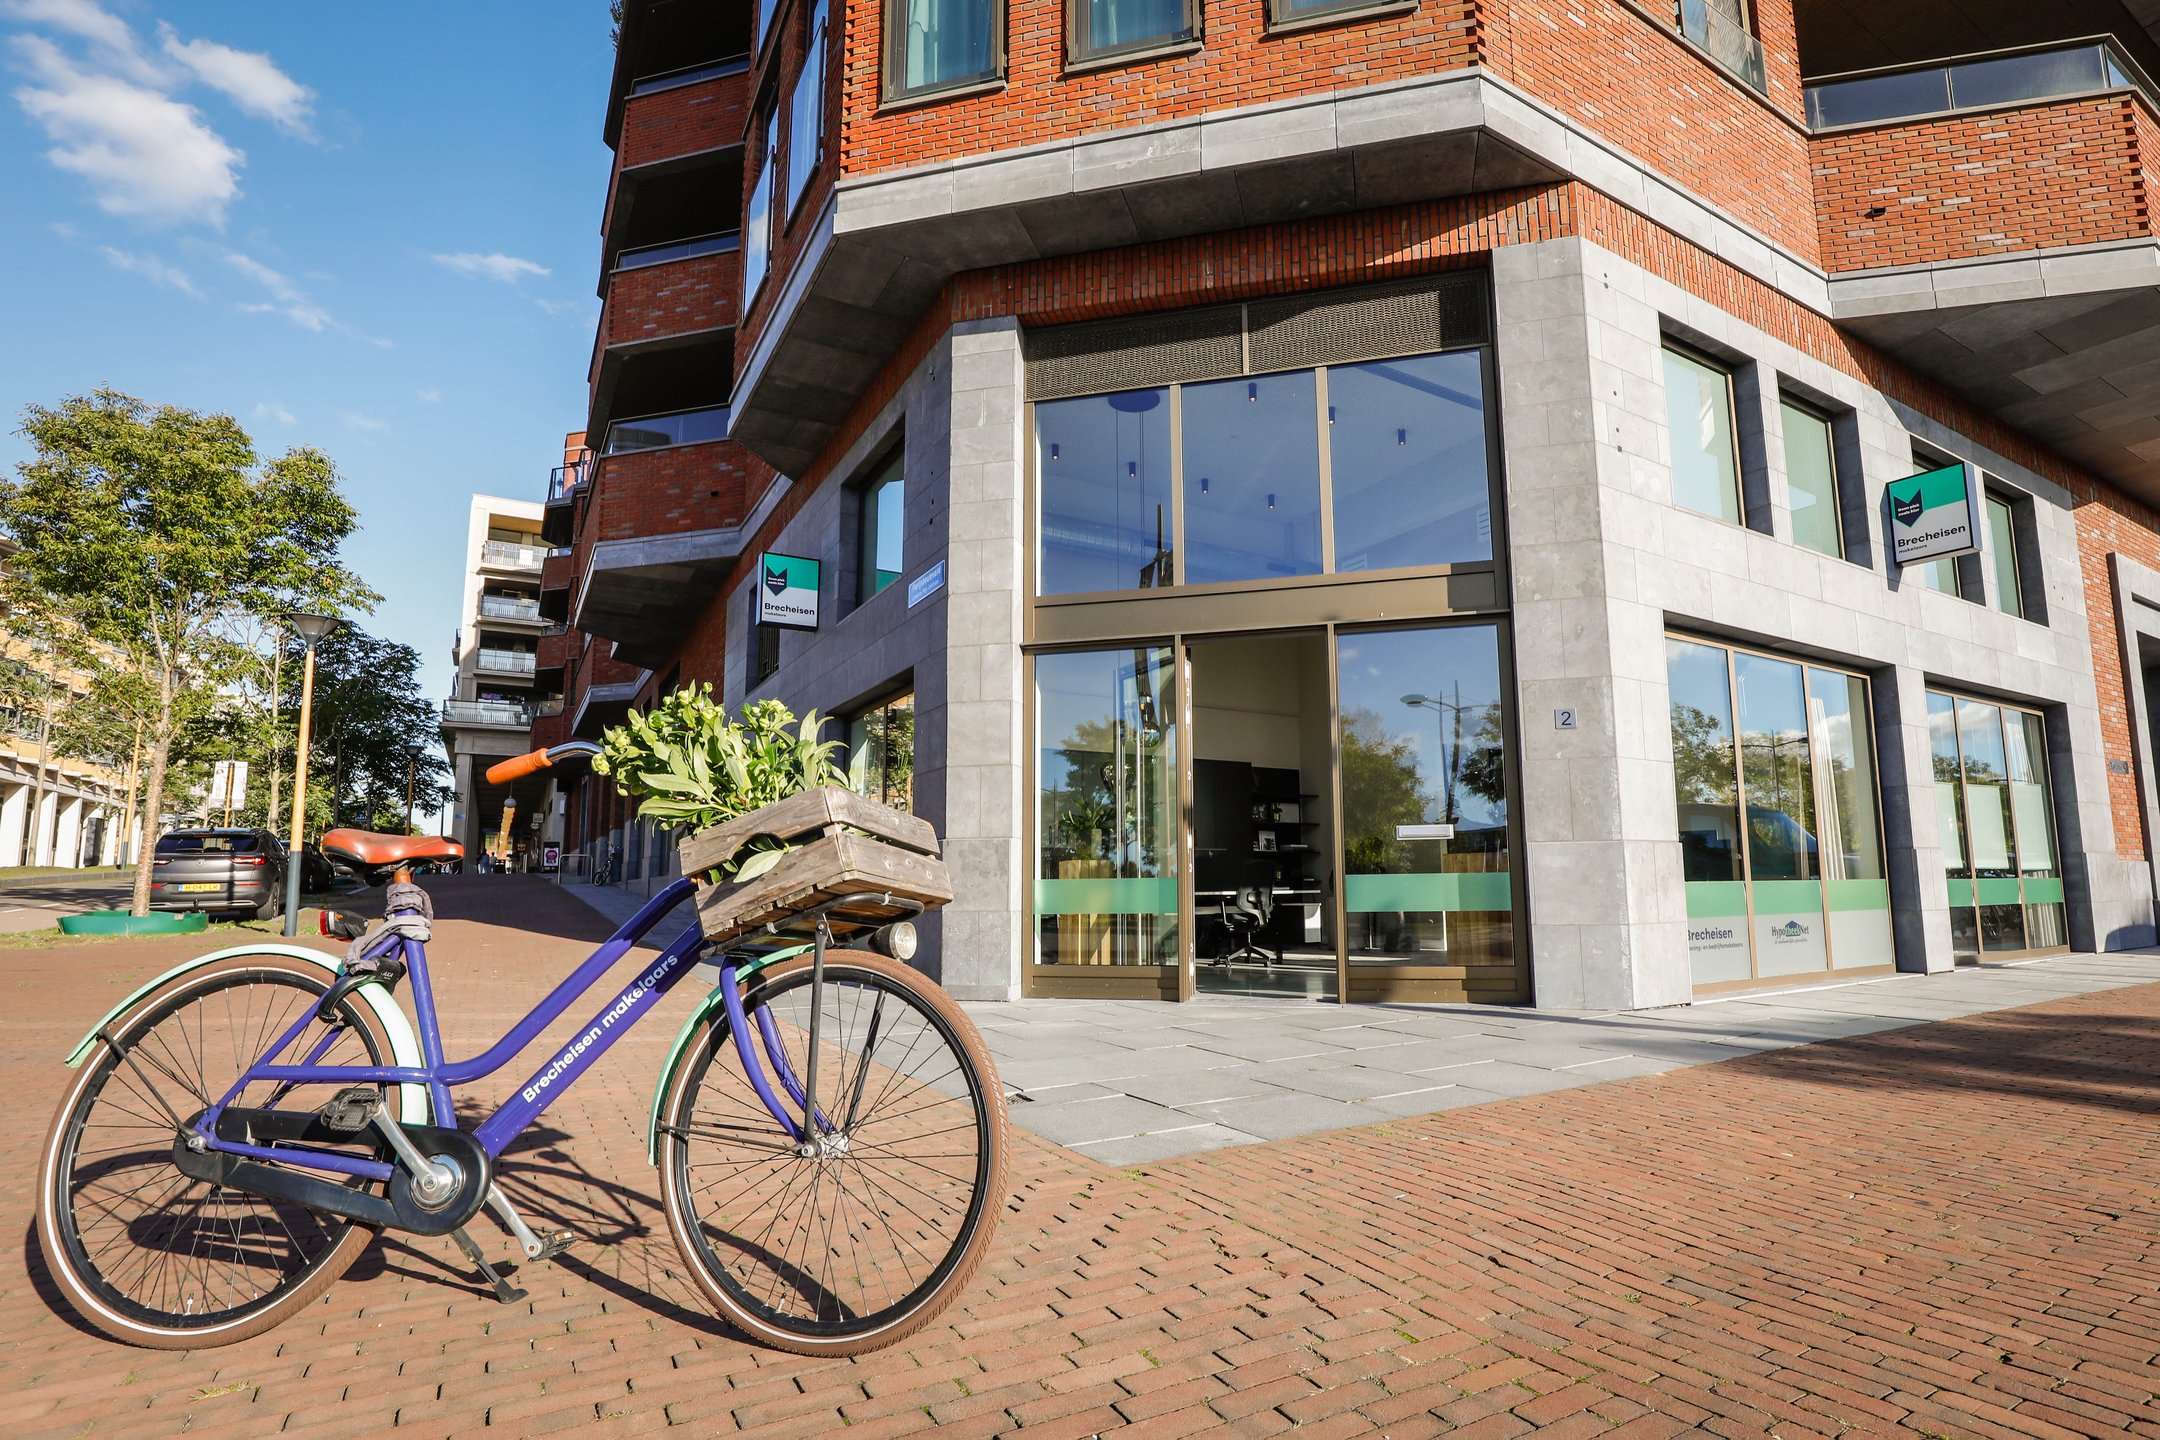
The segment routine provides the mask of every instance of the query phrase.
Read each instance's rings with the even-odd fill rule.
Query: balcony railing
[[[538,570],[547,548],[539,544],[520,544],[496,539],[483,542],[481,557],[482,564],[505,568]]]
[[[550,718],[559,716],[564,712],[565,698],[561,695],[555,695],[539,701],[533,711],[536,718]]]
[[[453,700],[445,700],[442,706],[443,722],[453,724],[486,725],[525,728],[530,726],[533,716],[531,708],[519,703],[488,700]]]
[[[659,74],[637,78],[632,84],[628,92],[631,96],[646,94],[747,71],[750,61],[748,55],[738,55]]]
[[[725,439],[728,431],[731,412],[727,405],[710,408],[616,420],[609,428],[604,453],[611,456],[642,450]]]
[[[484,648],[475,651],[475,668],[504,673],[531,673],[535,670],[536,658],[534,652]]]
[[[740,249],[740,231],[722,231],[682,240],[628,248],[618,252],[614,268],[618,272],[651,266],[703,255],[732,252]]]
[[[592,451],[581,449],[572,463],[554,467],[550,473],[547,502],[552,503],[572,498],[577,490],[589,477],[592,455]]]
[[[2057,46],[1995,52],[1953,59],[1924,66],[1859,72],[1824,78],[1805,87],[1809,125],[1816,130],[1862,125],[2132,88],[2160,106],[2160,95],[2139,67],[2103,36]]]
[[[480,603],[480,615],[486,618],[526,621],[539,621],[541,617],[537,600],[502,596],[482,596]]]
[[[1679,9],[1680,28],[1685,37],[1706,52],[1722,67],[1758,92],[1767,92],[1767,83],[1763,47],[1737,15],[1728,12],[1728,0],[1680,0]]]

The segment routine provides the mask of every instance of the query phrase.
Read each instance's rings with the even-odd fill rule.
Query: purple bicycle
[[[796,1353],[845,1356],[890,1343],[929,1321],[967,1283],[986,1251],[1003,1200],[1008,1148],[1005,1101],[979,1034],[947,994],[906,964],[914,934],[904,922],[872,931],[844,920],[845,902],[824,903],[760,931],[759,943],[711,947],[695,925],[651,958],[476,1127],[458,1124],[452,1093],[508,1066],[697,888],[685,878],[659,893],[496,1043],[471,1059],[446,1059],[428,967],[426,902],[405,867],[457,858],[449,841],[332,830],[322,844],[332,861],[391,888],[387,923],[347,962],[276,941],[240,946],[181,965],[115,1006],[68,1057],[76,1069],[45,1144],[38,1203],[40,1248],[58,1284],[87,1321],[121,1341],[173,1350],[231,1343],[267,1330],[316,1299],[382,1230],[455,1238],[501,1301],[524,1299],[466,1229],[483,1208],[497,1215],[529,1261],[554,1258],[574,1237],[533,1232],[495,1182],[503,1151],[675,986],[700,972],[712,980],[662,1065],[647,1132],[668,1223],[690,1274],[718,1312],[752,1338]],[[836,935],[861,934],[884,952],[832,949]],[[392,996],[407,979],[416,1027]]]

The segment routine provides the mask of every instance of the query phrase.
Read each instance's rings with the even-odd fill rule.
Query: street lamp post
[[[1426,708],[1435,712],[1442,769],[1442,820],[1452,825],[1457,819],[1455,804],[1455,775],[1461,751],[1461,709],[1458,685],[1456,701],[1419,694],[1410,694],[1400,697],[1401,703],[1414,708]],[[1448,742],[1448,716],[1451,712],[1454,716],[1455,742],[1451,752]]]
[[[316,645],[342,622],[333,617],[294,612],[284,617],[303,641],[305,648],[300,717],[296,745],[295,777],[291,800],[292,808],[283,935],[296,936],[304,837],[309,746],[312,717],[312,697]]]
[[[420,752],[418,747],[408,747],[408,780],[405,815],[405,829],[409,835],[412,831],[417,758]]]

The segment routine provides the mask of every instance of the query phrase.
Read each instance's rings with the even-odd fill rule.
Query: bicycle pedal
[[[541,1238],[541,1249],[531,1258],[536,1261],[543,1260],[552,1260],[566,1250],[578,1238],[565,1228],[545,1233]]]
[[[326,1127],[340,1134],[355,1134],[369,1127],[382,1106],[382,1092],[372,1085],[353,1085],[340,1090],[318,1112]]]

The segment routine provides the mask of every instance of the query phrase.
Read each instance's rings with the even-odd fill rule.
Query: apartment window
[[[1269,0],[1269,24],[1272,29],[1298,25],[1303,22],[1372,9],[1394,10],[1409,7],[1400,0]]]
[[[780,665],[780,627],[758,622],[758,597],[754,585],[747,593],[749,609],[748,641],[746,659],[746,690],[753,690],[776,673]]]
[[[817,0],[807,16],[805,56],[791,95],[788,146],[788,208],[790,215],[800,205],[821,158],[825,109],[825,58],[828,0]]]
[[[1664,372],[1672,457],[1673,500],[1677,505],[1737,525],[1741,523],[1742,507],[1732,373],[1693,354],[1668,344],[1664,351]]]
[[[1076,63],[1144,51],[1194,40],[1199,36],[1199,0],[1068,0],[1068,58]]]
[[[744,306],[746,310],[757,295],[768,270],[774,190],[774,177],[777,160],[778,112],[776,108],[768,117],[764,126],[760,168],[747,203],[740,248],[743,283]]]
[[[2004,613],[2022,618],[2026,616],[2022,575],[2018,558],[2018,515],[2011,501],[1993,494],[1985,496],[1988,559],[1996,582],[1995,605]]]
[[[1786,401],[1781,406],[1785,454],[1794,542],[1831,557],[1842,558],[1844,551],[1832,422],[1813,411]]]
[[[904,98],[995,80],[1003,69],[1005,15],[1002,0],[887,0],[884,33],[887,38],[884,57],[886,98]]]
[[[868,600],[899,578],[903,568],[903,531],[905,516],[904,448],[896,445],[888,458],[878,466],[858,490],[858,603]]]
[[[1965,569],[1965,556],[1947,556],[1898,566],[1899,582],[1977,602],[1980,598],[1978,571]],[[1940,469],[1958,463],[1952,459],[1915,447],[1912,462],[1916,472]]]
[[[848,722],[847,741],[851,765],[862,766],[864,795],[902,811],[912,811],[915,720],[915,702],[912,690],[892,696],[865,710]]]

